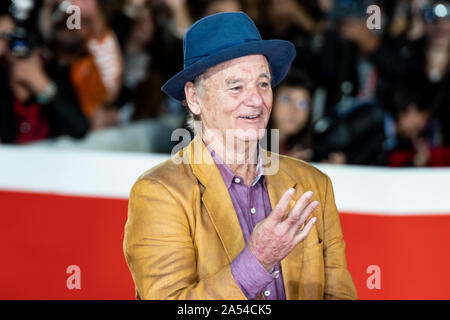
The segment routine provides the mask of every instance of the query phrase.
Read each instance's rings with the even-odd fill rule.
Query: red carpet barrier
[[[0,171],[0,225],[2,261],[0,268],[0,299],[134,299],[134,286],[123,256],[122,245],[124,225],[127,213],[127,195],[134,180],[146,169],[163,160],[168,156],[134,154],[4,148],[0,149],[1,166]],[[449,249],[450,239],[450,216],[449,195],[447,189],[450,173],[448,169],[403,170],[324,166],[319,167],[332,178],[346,243],[348,262],[360,299],[450,299]]]

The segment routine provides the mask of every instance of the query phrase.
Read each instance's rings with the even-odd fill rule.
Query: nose
[[[262,93],[257,89],[259,88],[255,86],[251,86],[247,88],[246,96],[245,100],[245,104],[248,106],[258,107],[262,105],[263,104],[263,100]]]

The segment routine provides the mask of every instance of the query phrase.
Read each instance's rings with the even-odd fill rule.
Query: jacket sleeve
[[[151,179],[146,178],[137,181],[131,190],[128,211],[128,219],[125,227],[124,242],[124,253],[135,284],[137,299],[194,299],[198,300],[215,299],[247,299],[234,280],[229,263],[215,273],[199,279],[196,269],[196,251],[187,213],[181,204],[167,188],[159,182]]]
[[[331,181],[327,175],[324,208],[324,255],[325,277],[324,299],[357,299],[357,293],[350,273],[347,268],[345,249],[345,243],[343,239],[343,235],[341,229],[338,211],[335,202],[334,193]]]

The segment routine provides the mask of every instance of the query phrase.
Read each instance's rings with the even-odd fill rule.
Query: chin
[[[238,140],[247,142],[250,141],[257,141],[263,138],[265,134],[265,128],[238,128],[235,133],[234,135]]]
[[[245,119],[239,118],[237,122],[235,123],[234,136],[238,139],[242,141],[256,141],[261,139],[264,137],[266,130],[266,120],[264,117],[260,117],[260,118],[252,120]]]

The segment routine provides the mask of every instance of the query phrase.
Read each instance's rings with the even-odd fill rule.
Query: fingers
[[[290,231],[289,231],[292,237],[298,232],[298,228],[303,224],[304,224],[306,220],[311,214],[319,205],[319,201],[314,201],[310,203],[309,203],[306,207],[301,213],[300,217],[291,225],[290,226]],[[315,219],[317,218],[312,218]]]
[[[317,220],[317,218],[316,217],[312,217],[314,218],[310,219],[303,229],[297,234],[295,235],[294,240],[294,244],[296,245],[304,241],[309,234],[313,226]]]
[[[298,221],[295,225],[297,226],[295,227],[300,227],[306,220],[311,214],[319,205],[319,202],[317,201],[313,201],[306,207],[301,215],[300,219]]]
[[[285,213],[288,207],[290,201],[295,191],[293,188],[289,188],[283,195],[278,203],[275,207],[272,212],[268,217],[267,219],[276,222],[281,222],[281,220]]]
[[[296,225],[300,218],[304,210],[308,205],[308,204],[312,197],[313,193],[312,191],[306,191],[300,198],[293,207],[285,221],[285,223],[286,223],[291,226]]]
[[[313,201],[305,208],[300,217],[295,223],[295,224],[291,226],[290,232],[292,237],[294,237],[296,233],[297,233],[300,226],[303,225],[308,218],[314,210],[318,207],[319,203],[318,201]],[[315,219],[317,219],[315,217],[310,220]]]

